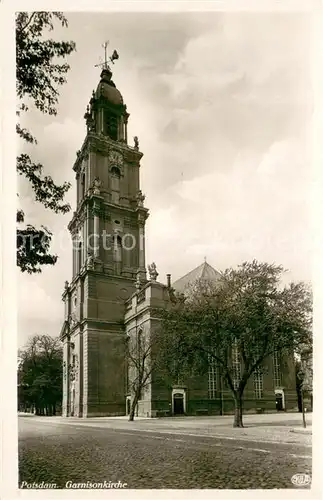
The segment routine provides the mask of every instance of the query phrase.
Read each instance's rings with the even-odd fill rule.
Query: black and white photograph
[[[317,22],[316,8],[282,9],[274,7],[265,9],[230,9],[230,1],[201,6],[192,1],[192,7],[132,8],[95,8],[57,10],[53,3],[50,10],[14,10],[15,72],[15,124],[12,157],[16,164],[16,183],[12,187],[16,241],[12,281],[16,281],[16,340],[13,363],[16,375],[14,400],[18,431],[9,438],[16,443],[17,495],[40,489],[46,498],[50,490],[78,491],[145,490],[186,490],[188,496],[201,490],[248,491],[251,495],[267,490],[292,498],[318,498],[312,452],[312,418],[319,402],[313,391],[313,358],[315,349],[313,263],[314,256],[313,217],[315,110],[315,50]]]

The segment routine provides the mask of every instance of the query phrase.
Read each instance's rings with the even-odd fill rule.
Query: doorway
[[[283,397],[281,393],[277,394],[276,395],[276,410],[279,411],[283,411],[284,407],[283,409]]]
[[[175,393],[173,396],[173,409],[174,415],[183,415],[184,413],[184,395],[180,393]]]

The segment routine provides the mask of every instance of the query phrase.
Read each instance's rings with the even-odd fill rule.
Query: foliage
[[[29,110],[26,100],[32,103],[40,112],[51,115],[56,115],[59,93],[57,88],[65,83],[69,65],[65,62],[60,64],[59,59],[67,56],[75,50],[75,43],[71,41],[57,41],[46,37],[46,33],[54,30],[54,21],[58,20],[63,27],[67,27],[67,20],[61,12],[18,12],[16,16],[16,90],[19,101],[17,116],[21,118],[21,113]],[[57,185],[51,177],[43,174],[44,167],[39,163],[34,163],[28,154],[22,152],[17,158],[17,173],[26,178],[31,186],[36,200],[56,213],[67,213],[70,209],[70,205],[64,202],[64,197],[70,186],[66,181],[61,185]],[[22,272],[26,271],[30,273],[41,272],[41,265],[52,265],[56,263],[58,256],[50,254],[51,232],[45,228],[37,229],[33,225],[28,225],[23,229],[17,228],[17,264]],[[17,123],[16,130],[19,137],[28,143],[36,145],[37,141],[32,133]],[[19,210],[17,214],[17,224],[23,223],[25,218],[23,211]]]
[[[175,349],[178,357],[178,369],[184,374],[188,369],[206,373],[209,362],[213,360],[231,392],[235,403],[235,413],[234,426],[242,427],[242,411],[243,393],[250,376],[257,371],[263,371],[266,360],[276,352],[282,357],[289,356],[303,344],[311,345],[311,316],[312,304],[310,291],[304,283],[293,283],[282,288],[281,283],[283,268],[274,264],[260,263],[254,260],[250,263],[245,262],[236,269],[229,268],[223,273],[221,281],[212,283],[201,280],[196,282],[186,294],[187,298],[181,305],[173,306],[162,312],[164,338],[169,350]],[[235,350],[241,370],[233,363],[233,351]]]
[[[311,346],[303,345],[300,348],[300,358],[297,364],[297,369],[296,373],[297,377],[297,384],[300,390],[307,393],[312,394],[313,390],[313,368],[312,351]]]
[[[61,403],[62,395],[62,349],[59,337],[55,338],[45,335],[36,335],[30,339],[26,347],[19,352],[18,377],[18,391],[19,407],[26,409],[35,409],[36,414],[42,414],[51,415],[56,413],[56,407]]]

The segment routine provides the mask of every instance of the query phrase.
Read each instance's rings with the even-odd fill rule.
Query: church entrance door
[[[173,404],[174,411],[174,415],[180,415],[184,414],[184,395],[180,393],[175,393],[173,396],[173,400],[174,406]]]
[[[283,411],[283,401],[282,394],[276,394],[276,410],[279,411]]]

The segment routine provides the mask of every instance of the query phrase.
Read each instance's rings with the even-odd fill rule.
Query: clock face
[[[110,161],[114,163],[114,164],[121,165],[123,161],[123,158],[121,153],[117,151],[111,151],[109,155],[109,157]]]

